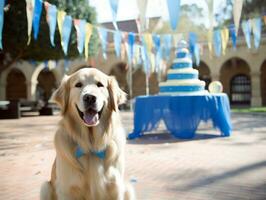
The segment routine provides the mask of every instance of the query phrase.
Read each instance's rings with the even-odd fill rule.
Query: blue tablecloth
[[[133,139],[142,136],[144,132],[150,131],[157,128],[159,120],[163,120],[167,128],[175,137],[185,139],[193,138],[201,120],[206,121],[211,118],[214,128],[219,128],[222,136],[230,136],[231,130],[232,128],[230,118],[230,106],[227,94],[214,94],[183,96],[163,96],[159,95],[153,96],[141,96],[136,98],[134,112],[134,132],[128,135],[128,139]]]

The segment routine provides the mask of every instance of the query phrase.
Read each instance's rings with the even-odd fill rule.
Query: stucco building
[[[243,106],[266,106],[266,35],[263,34],[259,49],[248,49],[245,42],[244,37],[238,38],[237,48],[235,51],[229,42],[226,54],[219,57],[210,55],[206,44],[204,48],[199,68],[200,79],[205,80],[207,84],[214,80],[218,80],[222,82],[225,91],[228,95],[230,99],[231,105]],[[0,100],[24,99],[30,101],[35,101],[39,99],[49,99],[53,91],[59,84],[65,73],[69,74],[78,69],[81,64],[87,64],[86,60],[78,60],[68,61],[60,60],[58,61],[50,61],[46,63],[42,62],[38,64],[25,61],[21,61],[14,64],[0,74]],[[113,45],[110,46],[107,53],[107,60],[102,59],[101,52],[95,60],[95,66],[104,72],[115,76],[123,89],[128,92],[129,88],[127,83],[128,73],[128,66],[125,60],[118,59],[115,55]],[[141,68],[134,68],[132,76],[133,84],[132,92],[134,97],[138,95],[145,95],[146,87],[145,74]],[[156,73],[152,73],[149,79],[149,88],[150,94],[154,94],[158,93],[158,77]],[[131,29],[125,30],[136,32],[137,27],[136,25]],[[174,55],[174,48],[172,54],[172,59]],[[112,25],[106,24],[107,28]],[[162,76],[162,82],[165,76]],[[170,67],[171,63],[167,65]]]

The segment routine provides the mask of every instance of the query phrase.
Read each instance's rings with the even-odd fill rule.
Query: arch
[[[128,66],[126,62],[119,62],[115,64],[112,67],[109,75],[114,76],[118,82],[120,88],[128,94],[129,93],[129,89],[127,81]]]
[[[10,70],[7,76],[6,83],[6,99],[9,100],[13,100],[26,99],[27,97],[27,91],[26,78],[22,71],[18,69],[14,68]]]
[[[230,101],[232,105],[250,105],[251,101],[251,83],[250,78],[248,75],[244,74],[238,74],[234,76],[233,76],[230,82]]]
[[[36,89],[36,100],[42,100],[45,102],[47,102],[50,98],[53,92],[57,86],[56,79],[53,72],[48,69],[43,69],[39,74],[37,80],[38,81]]]
[[[133,73],[132,78],[132,83],[133,93],[133,97],[141,95],[145,95],[146,93],[146,76],[142,69],[140,68],[139,68]]]
[[[199,79],[205,81],[206,85],[205,84],[205,89],[208,89],[208,86],[212,80],[211,76],[211,72],[210,69],[206,63],[202,61],[201,60],[199,66],[193,65],[193,68],[198,70],[199,72]]]
[[[233,83],[232,81],[233,79],[234,78],[241,75],[242,76],[246,76],[250,81],[250,67],[246,61],[242,59],[237,57],[233,57],[224,62],[220,70],[220,81],[222,82],[223,86],[224,92],[227,93],[230,98],[230,102],[234,102],[232,98],[233,98],[231,92],[231,87]],[[245,101],[248,102],[246,103],[247,105],[250,104],[251,99],[251,95],[249,97],[250,99]],[[251,91],[251,86],[250,89]]]
[[[261,66],[260,80],[261,84],[261,89],[262,105],[265,106],[266,106],[266,61],[265,59]]]

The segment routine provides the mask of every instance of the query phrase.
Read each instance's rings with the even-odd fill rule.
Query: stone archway
[[[193,68],[198,70],[199,72],[199,79],[205,81],[206,85],[205,84],[205,89],[209,90],[208,89],[208,86],[212,80],[211,77],[211,73],[210,69],[206,63],[202,61],[201,60],[199,66],[197,66],[193,65]]]
[[[220,72],[220,81],[222,82],[223,86],[224,92],[227,93],[230,99],[231,104],[236,105],[245,105],[249,106],[251,103],[251,83],[250,68],[247,62],[240,58],[235,57],[228,60],[222,65]]]
[[[128,94],[129,94],[129,89],[127,81],[128,66],[127,63],[123,62],[120,62],[114,65],[113,66],[110,72],[110,75],[115,77],[118,83],[120,88]]]
[[[261,89],[262,105],[265,106],[266,106],[266,60],[265,60],[262,65],[261,68],[260,78],[261,82]]]
[[[26,78],[22,72],[20,70],[16,69],[12,69],[8,74],[7,76],[6,83],[6,99],[9,100],[13,100],[26,99],[27,97],[27,91]]]
[[[38,83],[36,89],[36,100],[42,100],[45,102],[47,102],[50,98],[53,92],[57,86],[56,77],[55,79],[54,73],[45,68],[39,74],[37,79]]]

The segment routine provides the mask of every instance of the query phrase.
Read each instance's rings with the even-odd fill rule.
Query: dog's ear
[[[65,75],[62,80],[59,87],[53,94],[51,98],[51,100],[59,105],[61,109],[61,112],[63,115],[66,111],[68,106],[69,92],[69,88],[68,83],[69,76]]]
[[[115,78],[116,77],[111,76],[109,77],[108,86],[109,96],[110,100],[110,104],[109,104],[111,109],[115,111],[119,110],[118,109],[118,105],[122,104],[126,102],[126,96],[127,96],[125,92],[120,89],[118,84]]]

